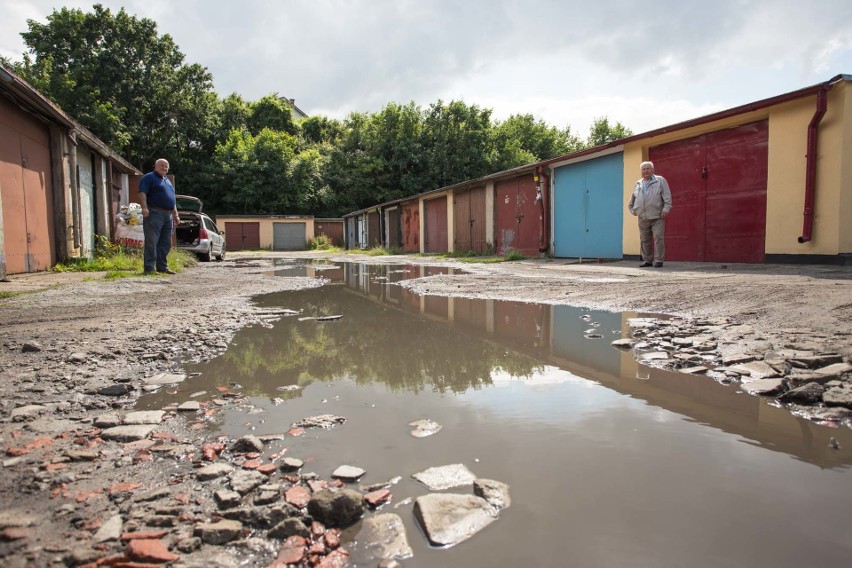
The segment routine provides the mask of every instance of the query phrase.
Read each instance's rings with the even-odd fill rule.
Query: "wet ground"
[[[186,367],[198,375],[178,387],[139,398],[137,409],[158,408],[193,398],[200,401],[217,399],[217,387],[233,385],[249,397],[247,403],[212,414],[203,427],[229,435],[282,433],[302,417],[330,413],[347,417],[346,423],[331,430],[314,430],[270,444],[267,451],[305,460],[304,469],[327,477],[342,463],[365,468],[364,485],[401,476],[392,488],[393,500],[382,509],[402,515],[414,553],[404,566],[665,566],[832,565],[845,563],[852,549],[847,520],[852,500],[852,429],[823,427],[713,380],[638,366],[632,355],[610,347],[612,340],[629,334],[628,319],[642,314],[595,311],[568,306],[417,295],[395,282],[454,270],[442,267],[285,262],[274,269],[280,277],[314,276],[328,279],[323,287],[258,296],[255,303],[270,310],[286,308],[300,313],[239,330],[225,353],[209,362]],[[431,549],[415,523],[409,500],[429,491],[409,476],[428,467],[463,463],[477,475],[510,484],[512,503],[499,520],[468,541],[449,549]],[[433,436],[414,438],[409,423],[426,417],[444,426]],[[344,532],[344,540],[357,559],[359,524]],[[339,320],[321,321],[306,318],[341,315]],[[830,436],[839,442],[840,450],[829,447]]]

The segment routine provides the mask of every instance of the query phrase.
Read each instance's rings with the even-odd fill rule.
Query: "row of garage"
[[[639,242],[635,219],[625,210],[642,161],[654,161],[656,172],[668,180],[673,196],[673,208],[666,225],[667,260],[722,262],[820,262],[846,264],[852,249],[852,125],[852,77],[843,75],[810,87],[616,141],[609,144],[419,194],[405,200],[386,203],[344,215],[348,248],[383,246],[408,252],[433,253],[473,251],[478,254],[504,254],[513,249],[528,256],[543,254],[566,258],[615,259],[639,257]]]
[[[90,258],[94,253],[97,235],[112,236],[114,219],[120,205],[128,203],[129,179],[140,172],[79,123],[10,71],[0,65],[0,281],[10,274],[49,270],[58,262],[74,258]]]
[[[269,250],[284,251],[305,250],[310,240],[320,235],[325,235],[335,246],[343,246],[343,220],[331,218],[316,218],[312,216],[294,215],[221,215],[216,217],[216,225],[224,232],[227,250],[231,251],[246,250]]]

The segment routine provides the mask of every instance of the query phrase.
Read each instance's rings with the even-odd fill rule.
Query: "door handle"
[[[702,179],[706,179],[708,175],[708,169],[706,165],[702,167],[701,177]]]

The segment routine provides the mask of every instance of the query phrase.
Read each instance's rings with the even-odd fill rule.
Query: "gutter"
[[[813,232],[814,218],[814,209],[816,186],[816,170],[818,131],[819,125],[827,110],[827,92],[831,85],[827,85],[817,93],[817,108],[808,126],[806,162],[805,197],[803,226],[802,235],[797,239],[800,244],[811,241]]]

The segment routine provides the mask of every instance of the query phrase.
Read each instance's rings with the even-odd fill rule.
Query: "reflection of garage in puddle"
[[[344,463],[367,470],[356,488],[401,478],[389,488],[392,496],[380,512],[400,515],[417,566],[628,565],[681,566],[757,565],[794,566],[837,563],[849,553],[844,527],[852,501],[852,430],[824,428],[710,379],[637,364],[631,351],[613,348],[612,341],[631,337],[630,314],[599,312],[565,306],[417,295],[397,282],[422,277],[421,267],[344,264],[337,270],[323,269],[321,276],[338,285],[259,296],[255,302],[265,310],[282,310],[278,321],[240,330],[223,356],[187,370],[202,373],[180,385],[177,396],[162,391],[140,398],[140,409],[182,402],[193,392],[217,399],[216,386],[239,384],[243,400],[225,404],[211,418],[213,426],[230,436],[285,433],[301,418],[322,415],[345,416],[346,422],[329,429],[311,429],[270,442],[265,452],[305,461],[305,469],[326,478]],[[432,548],[416,522],[413,502],[431,492],[410,475],[447,464],[463,464],[476,477],[507,483],[513,504],[471,539],[449,549]],[[361,521],[342,533],[343,545],[357,553]],[[820,539],[820,547],[801,546],[803,525]],[[428,436],[414,437],[411,429],[433,423],[442,428]],[[472,496],[470,484],[447,491]],[[839,451],[827,446],[830,435],[839,440]],[[344,316],[334,321],[316,320],[332,314]],[[310,271],[309,265],[282,269]]]

